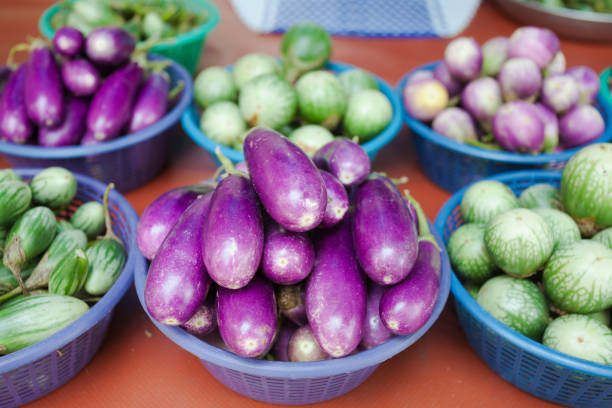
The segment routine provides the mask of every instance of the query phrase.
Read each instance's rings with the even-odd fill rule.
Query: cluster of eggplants
[[[509,37],[494,37],[480,46],[473,38],[461,37],[450,42],[445,50],[443,61],[432,71],[419,70],[409,78],[403,93],[406,110],[414,118],[430,124],[434,131],[453,140],[486,148],[524,153],[555,153],[592,142],[604,134],[605,124],[602,116],[595,106],[600,86],[599,76],[587,66],[576,66],[566,70],[565,58],[560,48],[560,42],[553,32],[545,28],[526,26],[518,29]]]
[[[151,262],[144,290],[146,308],[151,317],[163,324],[181,326],[195,336],[220,334],[223,347],[245,357],[271,356],[281,361],[311,361],[340,357],[381,344],[395,335],[405,335],[417,331],[431,315],[439,290],[440,256],[421,208],[411,197],[404,198],[389,178],[371,171],[368,155],[362,147],[347,139],[337,139],[322,147],[311,160],[301,149],[277,132],[255,127],[246,136],[244,147],[246,161],[233,168],[229,162],[219,182],[176,188],[160,196],[149,205],[140,218],[137,233],[138,247]]]
[[[41,40],[34,40],[27,48],[30,52],[28,61],[13,69],[9,65],[0,69],[0,84],[4,84],[0,98],[0,140],[16,143],[33,143],[47,147],[57,147],[75,145],[92,145],[113,139],[124,133],[131,133],[152,125],[165,115],[169,106],[170,77],[160,66],[149,70],[148,63],[134,59],[136,42],[127,31],[117,27],[101,27],[94,30],[85,38],[77,29],[68,26],[57,30],[51,45]]]

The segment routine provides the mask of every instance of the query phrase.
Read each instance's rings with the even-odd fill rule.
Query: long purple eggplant
[[[79,54],[84,48],[85,39],[82,33],[76,28],[68,26],[64,26],[56,31],[53,38],[53,43],[55,51],[66,57],[73,57]]]
[[[350,205],[348,193],[340,181],[330,173],[324,170],[319,170],[326,186],[327,202],[325,214],[323,219],[319,226],[321,228],[327,228],[335,225],[340,222],[347,212]]]
[[[381,320],[379,309],[381,297],[385,291],[385,287],[372,282],[369,287],[366,306],[366,313],[363,337],[360,345],[365,349],[369,349],[378,346],[393,337],[393,335],[384,325]]]
[[[147,310],[152,317],[163,324],[174,325],[181,325],[188,321],[205,299],[210,285],[210,280],[202,260],[201,247],[203,224],[206,218],[212,196],[210,192],[194,201],[179,219],[164,241],[157,256],[151,263],[146,281],[144,294]]]
[[[254,277],[248,285],[240,289],[235,290],[219,287],[217,294],[217,320],[220,334],[227,346],[236,353],[245,357],[254,357],[265,354],[271,347],[276,334],[278,322],[274,292],[271,284],[260,277]]]
[[[126,31],[118,27],[105,26],[94,29],[86,38],[85,49],[88,58],[98,64],[105,65],[110,65],[117,66],[127,61],[130,57],[135,48],[136,43],[133,37]]]
[[[238,289],[246,286],[256,273],[262,256],[264,237],[263,223],[257,197],[249,179],[243,176],[230,174],[219,183],[214,192],[211,200],[210,209],[204,227],[202,245],[202,252],[205,265],[211,278],[220,286],[231,289]]]
[[[159,121],[166,113],[168,105],[170,86],[170,79],[168,75],[164,70],[159,72],[152,72],[148,77],[140,90],[133,108],[131,120],[129,126],[129,132],[135,132],[145,128]]]
[[[67,99],[66,108],[66,113],[61,123],[56,126],[51,128],[47,127],[40,127],[38,134],[38,144],[42,146],[51,147],[58,147],[78,144],[85,132],[85,121],[88,109],[88,103],[86,100],[72,97]]]
[[[301,232],[313,229],[321,222],[324,216],[327,200],[325,184],[318,170],[304,152],[282,135],[272,130],[259,128],[255,128],[248,133],[244,143],[244,153],[247,163],[251,180],[265,209],[275,221],[285,228],[291,231]]]
[[[304,325],[295,331],[289,340],[287,354],[289,361],[296,362],[309,362],[330,359],[329,355],[322,350],[317,341],[310,326],[308,325]]]
[[[355,209],[353,217],[353,236],[356,254],[361,266],[370,279],[379,284],[386,285],[398,283],[408,275],[416,261],[418,246],[418,237],[416,224],[411,215],[410,210],[397,189],[389,179],[381,175],[375,175],[360,185],[355,194],[353,204]]]
[[[288,344],[290,339],[293,334],[298,328],[298,326],[289,321],[284,321],[280,329],[272,349],[272,353],[277,361],[289,361],[288,352]]]
[[[180,217],[191,204],[195,200],[202,195],[213,191],[214,187],[210,184],[202,184],[179,187],[169,190],[158,197],[146,207],[139,220],[136,233],[137,245],[141,252],[147,259],[152,260],[168,234],[172,229]]]
[[[12,72],[0,96],[0,139],[16,143],[27,143],[33,132],[33,127],[28,117],[25,100],[26,65],[24,63],[16,70]]]
[[[289,285],[297,283],[303,280],[309,275],[313,265],[315,256],[314,247],[306,233],[288,231],[281,227],[275,221],[271,220],[265,224],[265,235],[261,267],[265,276],[274,283],[285,285]]]
[[[294,323],[300,326],[307,324],[307,319],[305,303],[305,290],[304,285],[288,285],[279,287],[277,297],[278,309],[282,316],[288,319]]]
[[[31,45],[30,57],[26,64],[25,95],[25,99],[28,116],[34,123],[41,126],[52,127],[57,125],[62,121],[65,109],[64,102],[64,95],[59,68],[55,60],[51,50],[43,41],[36,41]]]
[[[338,225],[329,229],[318,231],[316,243],[316,260],[314,268],[307,282],[306,291],[306,308],[308,321],[319,344],[324,351],[333,357],[340,357],[348,355],[358,346],[362,337],[366,305],[366,290],[364,281],[355,258],[352,242],[350,220],[346,216]]]
[[[94,94],[98,88],[101,82],[101,78],[99,73],[95,66],[85,59],[76,59],[65,62],[62,66],[61,72],[63,82],[67,89],[75,96],[88,96]]]
[[[317,151],[313,157],[313,160],[318,167],[331,173],[345,186],[351,186],[358,185],[367,178],[371,168],[369,157],[362,146],[347,139],[339,138],[325,145]]]

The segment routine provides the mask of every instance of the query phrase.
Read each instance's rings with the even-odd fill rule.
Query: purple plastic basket
[[[384,361],[399,353],[418,340],[433,324],[439,316],[447,300],[450,288],[450,265],[445,249],[442,254],[442,266],[440,278],[440,291],[432,314],[424,326],[411,335],[395,337],[377,347],[342,358],[306,363],[298,363],[263,360],[242,357],[209,344],[188,333],[179,327],[163,325],[149,316],[158,329],[181,347],[195,355],[215,378],[229,388],[243,395],[253,399],[271,403],[295,405],[310,404],[327,400],[343,395],[359,385]],[[144,288],[147,271],[147,262],[143,258],[140,263],[135,265],[135,286],[140,301],[145,311]],[[435,236],[440,247],[444,248],[443,241],[432,226],[432,232]]]
[[[126,192],[141,186],[159,173],[169,157],[171,136],[181,132],[176,124],[191,101],[193,94],[193,84],[190,74],[179,64],[172,62],[167,69],[171,79],[171,88],[181,81],[185,84],[177,102],[163,118],[154,124],[140,131],[119,137],[110,141],[90,146],[74,146],[51,148],[34,145],[23,145],[0,141],[0,151],[12,167],[39,167],[62,166],[74,172],[90,176],[106,183],[114,182],[119,191]],[[153,55],[151,59],[162,59]]]
[[[115,232],[123,241],[128,256],[123,271],[113,286],[92,308],[76,321],[44,340],[16,352],[0,357],[0,408],[15,407],[37,399],[58,388],[78,373],[91,359],[96,353],[104,338],[115,306],[132,283],[134,267],[145,261],[137,248],[135,238],[138,217],[129,202],[116,191],[111,191],[109,198],[109,207]],[[106,186],[102,183],[85,176],[75,174],[78,185],[78,191],[70,209],[84,202],[95,200],[101,202]],[[30,179],[42,169],[15,169],[25,179]]]

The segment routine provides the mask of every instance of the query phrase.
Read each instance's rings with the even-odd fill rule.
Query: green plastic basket
[[[609,81],[612,74],[612,67],[604,70],[600,76],[600,84],[601,86],[600,97],[604,99],[605,103],[609,106],[612,106],[612,94],[611,96]]]
[[[205,23],[183,34],[176,36],[171,44],[160,44],[152,48],[150,52],[164,56],[177,62],[184,66],[193,76],[196,72],[199,62],[201,53],[205,43],[206,35],[219,23],[219,13],[216,7],[212,4],[205,0],[181,0],[189,11],[200,13],[206,12],[209,16]],[[39,20],[39,29],[43,36],[51,40],[55,33],[55,29],[51,25],[51,18],[62,8],[64,4],[70,3],[74,0],[58,3],[45,10]]]

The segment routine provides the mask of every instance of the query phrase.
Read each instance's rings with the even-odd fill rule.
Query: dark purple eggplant
[[[288,285],[279,287],[277,297],[278,309],[281,315],[300,326],[307,324],[307,320],[305,302],[305,294],[304,285]]]
[[[349,208],[350,204],[348,194],[345,188],[335,176],[324,170],[319,170],[326,186],[327,202],[325,214],[323,219],[319,226],[321,228],[327,228],[335,225],[342,220]]]
[[[296,362],[309,362],[330,359],[329,355],[322,350],[317,341],[310,326],[308,325],[304,325],[296,330],[292,335],[288,343],[288,347],[287,354],[289,361]]]
[[[107,27],[100,27],[95,29],[87,36],[85,46],[86,53],[89,59],[98,64],[105,65],[111,65],[116,66],[126,62],[130,57],[135,48],[136,43],[134,38],[126,31],[118,27],[105,26]]]
[[[41,126],[52,127],[57,125],[62,121],[65,109],[64,102],[64,95],[59,68],[54,58],[52,51],[44,42],[37,40],[31,45],[30,57],[26,64],[25,95],[25,99],[28,116],[34,123]]]
[[[305,233],[288,231],[281,227],[274,221],[271,220],[266,222],[265,231],[265,235],[261,268],[265,276],[274,283],[285,285],[289,285],[297,283],[303,280],[309,275],[313,265],[315,256],[314,248],[307,234]]]
[[[68,26],[64,26],[56,31],[53,40],[54,50],[65,57],[73,57],[79,54],[83,50],[85,39],[82,33],[76,28]]]
[[[16,70],[12,72],[0,96],[0,139],[16,143],[26,143],[29,139],[33,132],[33,127],[28,117],[25,100],[26,65],[24,63]]]
[[[67,99],[66,108],[66,112],[61,123],[54,127],[40,127],[38,134],[38,144],[42,146],[51,147],[58,147],[78,144],[85,133],[85,123],[88,107],[88,101],[81,99],[72,97]]]
[[[167,73],[163,70],[158,72],[153,72],[149,75],[138,94],[132,113],[131,120],[129,126],[129,132],[136,132],[149,126],[160,120],[166,113],[168,105],[170,86],[170,79]]]
[[[5,65],[4,66],[0,66],[0,94],[1,94],[10,76],[13,71],[9,66]]]
[[[318,150],[313,157],[314,163],[320,168],[328,171],[338,179],[344,186],[352,186],[357,185],[366,179],[371,169],[369,157],[362,146],[347,139],[339,138],[329,143]]]
[[[88,96],[94,94],[100,85],[101,79],[98,71],[87,59],[75,59],[64,63],[61,70],[62,78],[64,84],[69,91],[76,96]]]
[[[280,329],[272,349],[272,353],[277,361],[282,361],[289,362],[288,351],[288,344],[290,339],[293,334],[298,328],[298,326],[289,321],[284,321]]]
[[[365,320],[363,337],[360,345],[365,349],[369,349],[379,345],[385,342],[394,335],[385,327],[380,318],[379,308],[380,304],[380,300],[385,290],[384,286],[371,282],[369,287],[367,299]]]

